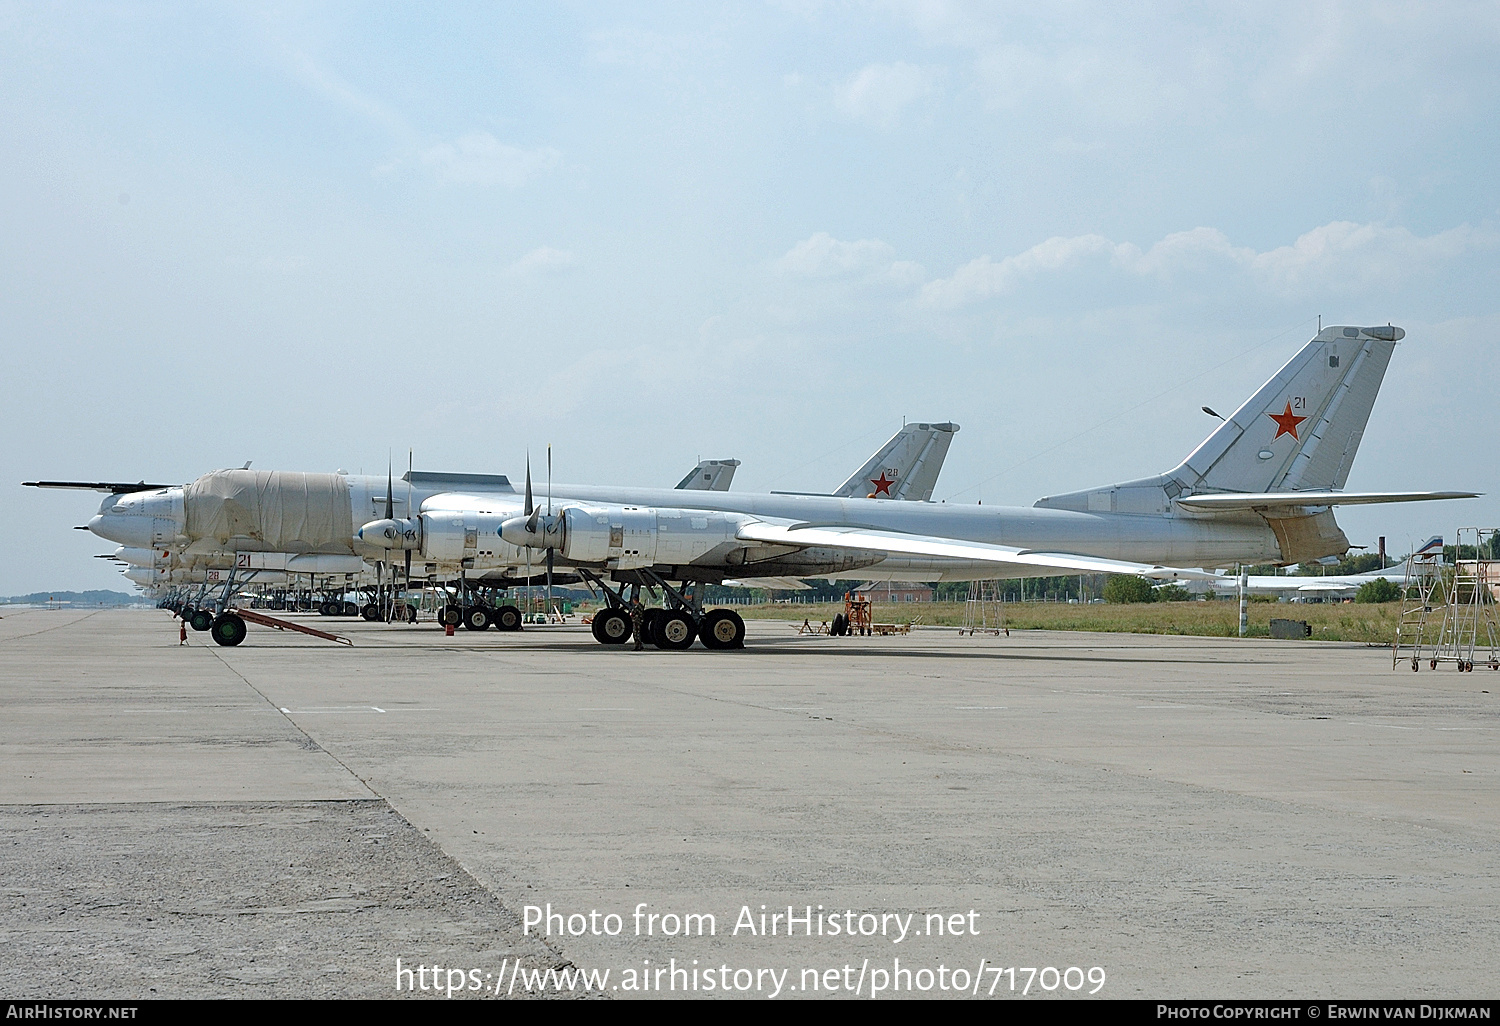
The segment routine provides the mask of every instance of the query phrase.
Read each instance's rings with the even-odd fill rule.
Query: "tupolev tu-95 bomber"
[[[556,484],[534,495],[529,467],[523,493],[502,476],[408,474],[409,505],[400,501],[388,480],[331,474],[218,471],[185,486],[124,495],[89,523],[94,532],[130,546],[181,546],[184,553],[231,549],[241,572],[297,572],[364,561],[419,571],[453,565],[469,578],[495,583],[528,579],[537,563],[602,587],[609,606],[593,619],[594,635],[603,644],[623,642],[629,634],[626,589],[660,588],[669,605],[654,625],[659,648],[740,647],[746,627],[731,609],[704,610],[700,585],[732,579],[839,577],[932,581],[1120,572],[1168,580],[1211,576],[1177,567],[1222,567],[1242,562],[1291,564],[1343,553],[1350,547],[1331,510],[1336,505],[1472,497],[1476,492],[1348,492],[1343,489],[1391,356],[1404,333],[1399,327],[1326,327],[1177,466],[1159,475],[1042,498],[1031,507],[1013,508],[836,496]]]

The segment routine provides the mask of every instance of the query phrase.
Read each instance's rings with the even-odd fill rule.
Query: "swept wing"
[[[1128,574],[1167,580],[1218,580],[1216,575],[1201,571],[1062,553],[1030,550],[1015,547],[872,529],[773,523],[765,520],[744,523],[736,533],[740,540],[768,544],[886,552],[890,554],[975,560],[1055,572]]]

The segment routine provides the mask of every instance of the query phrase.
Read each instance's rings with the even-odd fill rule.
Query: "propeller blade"
[[[385,518],[388,520],[393,519],[393,469],[390,461],[388,457],[388,485],[385,512]]]
[[[532,491],[532,484],[528,451],[526,459],[525,494],[523,513],[528,516],[531,516],[534,510]],[[534,530],[534,523],[529,529]]]
[[[553,607],[553,581],[554,549],[548,547],[546,551],[547,611],[549,618]]]
[[[550,518],[552,514],[552,447],[550,442],[547,447],[547,514]]]

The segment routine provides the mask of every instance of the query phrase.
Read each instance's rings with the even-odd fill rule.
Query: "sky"
[[[0,485],[21,515],[0,544],[0,594],[127,586],[100,554],[113,546],[80,531],[102,496],[20,488],[33,478],[183,482],[220,467],[380,473],[412,452],[418,469],[521,474],[552,445],[558,481],[671,486],[700,458],[740,458],[735,490],[831,490],[909,418],[961,424],[934,498],[1007,505],[1170,469],[1215,427],[1199,407],[1235,408],[1325,324],[1396,324],[1405,328],[1348,483],[1349,489],[1469,489],[1490,494],[1462,503],[1348,508],[1337,515],[1353,543],[1401,550],[1434,534],[1500,523],[1495,390],[1500,358],[1500,8],[1493,4],[784,2],[619,4],[35,4],[0,1],[0,333],[6,418]]]

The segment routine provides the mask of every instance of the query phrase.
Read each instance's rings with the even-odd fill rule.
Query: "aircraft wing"
[[[137,483],[119,482],[42,481],[23,482],[23,486],[57,489],[90,490],[115,494],[125,494],[144,491],[153,491],[173,487],[173,485],[159,484],[149,484],[143,480]]]
[[[796,578],[784,577],[759,577],[755,578],[725,579],[721,583],[724,587],[734,587],[761,588],[772,590],[812,590],[811,586]]]
[[[1412,492],[1347,492],[1331,490],[1314,491],[1310,490],[1263,493],[1221,493],[1181,496],[1175,500],[1178,505],[1195,512],[1216,512],[1262,510],[1285,508],[1419,501],[1478,497],[1479,493],[1460,491]]]
[[[853,549],[903,555],[931,556],[991,562],[1001,565],[1051,570],[1066,574],[1089,573],[1127,574],[1166,580],[1218,580],[1218,576],[1204,571],[1143,564],[1067,553],[1043,552],[990,544],[872,529],[787,525],[756,521],[741,526],[737,533],[738,539],[766,544]]]
[[[1346,580],[1334,579],[1310,578],[1307,583],[1297,587],[1297,591],[1306,593],[1347,591],[1356,591],[1361,585]]]

